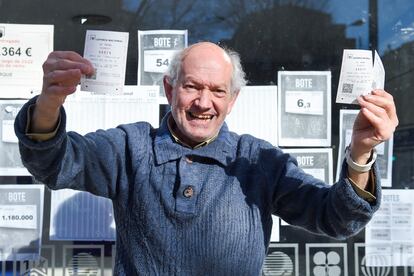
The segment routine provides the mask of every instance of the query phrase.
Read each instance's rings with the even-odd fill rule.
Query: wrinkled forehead
[[[227,78],[229,82],[231,78],[232,70],[233,70],[231,60],[227,53],[221,48],[214,44],[210,43],[203,44],[197,44],[189,48],[182,61],[182,67],[181,69],[184,74],[188,73],[197,72],[201,72],[210,73],[216,75],[222,75],[222,77]]]
[[[183,61],[184,61],[189,58],[204,59],[212,59],[217,61],[221,61],[224,65],[226,64],[231,66],[231,60],[228,54],[220,47],[215,44],[208,42],[202,42],[193,45],[186,49],[187,53],[184,56]]]

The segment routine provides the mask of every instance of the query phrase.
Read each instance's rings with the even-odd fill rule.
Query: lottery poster
[[[345,110],[340,110],[340,120],[339,127],[340,131],[339,136],[340,142],[339,142],[337,166],[336,176],[336,180],[338,180],[340,175],[341,165],[344,159],[345,155],[345,150],[347,146],[351,143],[352,135],[352,130],[354,122],[358,114],[359,110],[343,109]],[[376,162],[378,166],[381,178],[381,187],[392,187],[392,169],[393,147],[393,136],[390,139],[376,146],[377,156],[377,160]]]
[[[43,218],[44,194],[44,185],[0,185],[0,260],[30,260],[37,259],[40,253]]]
[[[302,147],[316,147],[314,146],[329,147],[331,144],[331,72],[327,71],[278,71],[278,140],[279,146],[296,147],[299,145]]]
[[[17,115],[23,105],[27,101],[23,100],[12,100],[0,100],[0,134],[1,138],[0,143],[0,176],[20,176],[31,175],[24,166],[23,166],[19,152],[18,141],[14,131],[14,122]]]
[[[296,158],[299,167],[303,169],[306,173],[310,174],[316,178],[321,180],[328,184],[333,184],[333,167],[332,148],[292,148],[290,149],[284,149],[283,151],[290,154]]]
[[[138,77],[137,75],[138,85],[159,85],[161,95],[164,95],[163,84],[163,75],[167,69],[175,53],[187,47],[187,30],[156,30],[142,31],[138,30]]]
[[[49,53],[53,51],[53,45],[54,25],[48,25],[9,24],[0,24],[0,98],[30,98],[40,93],[42,87],[43,75],[42,65],[46,59]]]

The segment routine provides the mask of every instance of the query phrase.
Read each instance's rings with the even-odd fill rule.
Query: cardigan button
[[[186,158],[185,159],[188,164],[194,163],[193,162],[193,158],[190,156],[186,156]]]
[[[193,196],[194,192],[194,190],[192,186],[188,186],[184,189],[183,193],[184,197],[189,198],[191,198]]]

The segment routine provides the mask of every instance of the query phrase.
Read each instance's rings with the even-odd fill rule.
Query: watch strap
[[[370,158],[369,159],[367,164],[362,165],[355,162],[352,158],[350,154],[350,146],[347,146],[345,151],[345,155],[346,161],[349,167],[351,167],[354,171],[362,173],[367,172],[369,171],[376,160],[377,156],[377,152],[375,148],[372,149]]]

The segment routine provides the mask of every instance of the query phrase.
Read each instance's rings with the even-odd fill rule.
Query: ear
[[[165,75],[163,78],[163,82],[165,94],[167,98],[169,104],[171,105],[172,102],[173,88],[172,84],[170,84],[171,80],[170,81],[170,77]]]
[[[231,111],[234,105],[239,94],[239,90],[237,91],[235,91],[234,94],[233,94],[228,106],[227,110],[227,114],[229,114]]]

